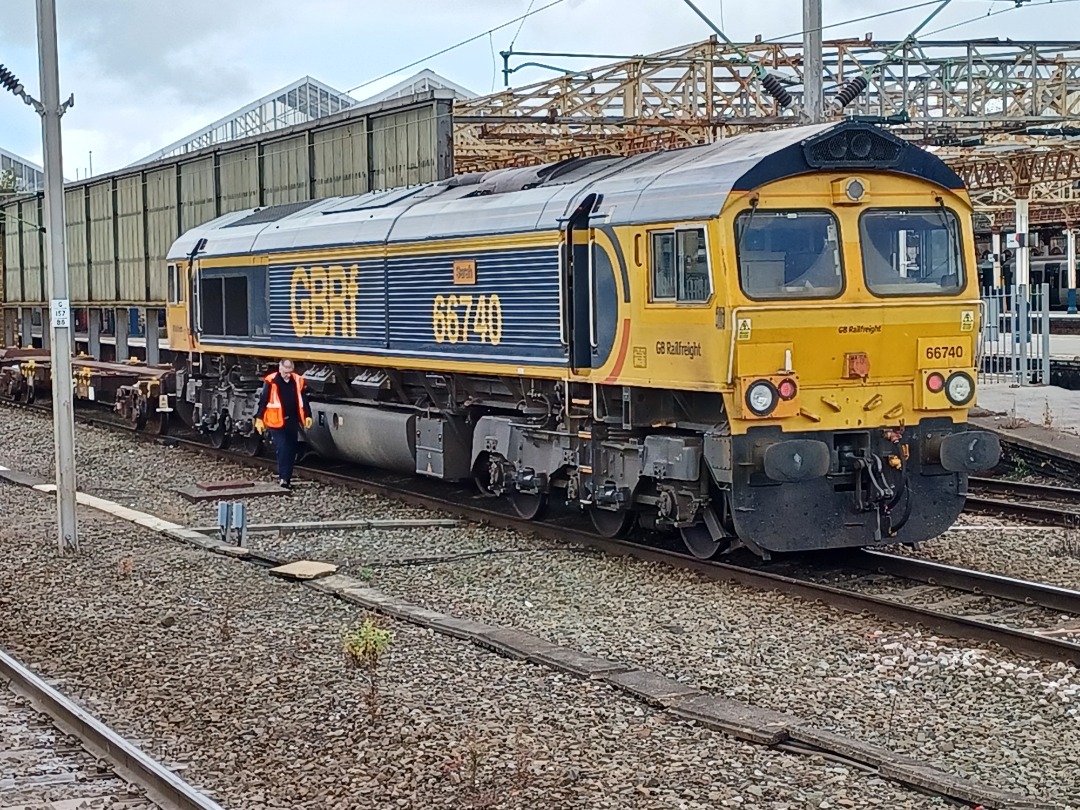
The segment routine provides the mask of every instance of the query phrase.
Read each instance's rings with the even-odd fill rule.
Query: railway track
[[[1080,489],[1013,481],[997,478],[970,477],[969,482],[970,493],[966,501],[965,510],[972,513],[1021,518],[1034,523],[1069,528],[1080,528]]]
[[[199,792],[75,704],[6,652],[0,650],[0,751],[4,769],[0,770],[0,804],[15,808],[64,808],[126,810],[223,810],[220,805]],[[82,745],[72,745],[72,736]]]
[[[929,599],[926,588],[904,588],[855,576],[834,576],[835,582],[821,581],[821,568],[803,558],[773,566],[757,563],[745,564],[716,560],[701,560],[679,550],[641,542],[603,538],[583,526],[586,522],[573,512],[545,522],[527,521],[474,492],[465,497],[460,487],[429,479],[339,466],[330,469],[302,463],[296,467],[298,477],[381,495],[416,507],[453,514],[464,519],[532,534],[550,541],[586,545],[608,553],[690,570],[706,577],[822,602],[849,612],[868,613],[890,622],[920,626],[951,637],[995,644],[1021,654],[1050,661],[1065,661],[1080,665],[1080,592],[935,563],[907,556],[866,551],[844,560],[842,565],[880,576],[1007,601],[1012,605],[972,614],[957,612],[966,606],[954,600],[947,606]],[[275,469],[273,460],[215,448],[203,442],[180,436],[161,437],[143,433],[132,433],[140,439],[172,443],[209,456],[263,469]],[[113,429],[119,426],[109,420],[78,417],[82,421]],[[1060,624],[1061,612],[1077,618],[1077,631]],[[1030,615],[1034,608],[1057,612],[1057,619]],[[1013,485],[993,479],[975,479],[994,482],[989,486]],[[1029,485],[1043,494],[1046,488]]]
[[[431,480],[392,474],[362,475],[352,468],[326,469],[303,463],[297,468],[300,475],[319,482],[371,492],[421,508],[454,514],[461,518],[532,534],[548,541],[584,545],[612,554],[689,570],[711,579],[783,593],[857,613],[870,613],[888,621],[921,626],[948,636],[995,644],[1018,653],[1045,660],[1070,662],[1080,666],[1080,592],[946,565],[897,554],[863,551],[853,557],[857,567],[899,579],[1005,600],[1020,609],[1012,612],[1007,608],[974,615],[947,612],[932,604],[913,604],[907,597],[918,596],[925,602],[926,591],[914,593],[893,587],[881,593],[868,593],[860,582],[838,585],[820,581],[818,566],[800,557],[795,573],[784,573],[757,562],[745,564],[716,560],[704,561],[678,550],[640,542],[603,538],[586,528],[586,520],[573,512],[545,522],[526,521],[496,505],[500,502],[471,493],[464,500],[461,488]],[[1077,616],[1077,630],[1063,632],[1059,624],[1018,627],[1004,623],[1036,607]],[[179,443],[198,451],[272,470],[275,463],[269,459],[241,457],[189,440],[177,439]]]

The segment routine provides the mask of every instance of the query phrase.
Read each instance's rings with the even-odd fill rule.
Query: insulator
[[[0,64],[0,85],[12,92],[17,92],[17,89],[20,85],[20,83],[12,72],[2,64]]]
[[[844,85],[838,93],[836,99],[839,103],[840,107],[845,107],[849,104],[868,87],[868,81],[864,76],[859,76]]]
[[[779,79],[772,75],[765,75],[762,80],[762,84],[769,95],[773,97],[782,108],[788,107],[792,102],[791,94],[783,87]]]

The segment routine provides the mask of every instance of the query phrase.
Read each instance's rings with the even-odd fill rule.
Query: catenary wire
[[[532,10],[535,0],[530,0],[528,7],[527,7],[525,15],[523,15],[516,31],[511,41],[509,50],[513,50],[513,46],[521,32],[526,18]]]
[[[1015,11],[1022,8],[1031,8],[1052,5],[1052,4],[1063,5],[1067,3],[1077,2],[1077,0],[1043,0],[1040,2],[1030,2],[1019,5],[1014,5],[981,15],[931,31],[926,34],[928,36],[940,33],[993,17],[1002,14]]]
[[[827,24],[822,26],[822,31],[860,22],[868,21],[904,12],[938,4],[941,0],[926,0],[918,3],[860,17]],[[773,43],[805,34],[805,30],[798,31],[762,40],[767,43]]]
[[[553,0],[551,2],[492,28],[421,58],[357,85],[344,92],[349,93],[416,66],[487,36],[492,33],[563,3],[566,0]]]

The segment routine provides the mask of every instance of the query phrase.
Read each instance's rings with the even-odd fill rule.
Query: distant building
[[[0,177],[6,176],[9,171],[15,176],[16,190],[27,192],[36,192],[44,190],[44,175],[43,168],[1,148],[0,149]]]
[[[376,95],[364,98],[359,102],[366,105],[388,100],[410,96],[414,94],[436,89],[444,89],[453,91],[456,97],[461,100],[474,98],[478,95],[428,69],[425,69],[413,76]]]
[[[275,131],[337,113],[353,106],[408,96],[433,89],[448,89],[461,99],[474,98],[475,94],[429,70],[423,70],[412,77],[370,98],[358,99],[309,77],[305,77],[264,97],[173,143],[131,164],[134,166],[203,149],[207,147]]]

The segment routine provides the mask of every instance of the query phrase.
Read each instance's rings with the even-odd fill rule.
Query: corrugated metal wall
[[[178,228],[179,218],[178,209],[179,203],[177,180],[177,170],[175,166],[146,173],[145,187],[146,199],[146,248],[149,265],[149,299],[157,301],[164,300],[166,296],[167,272],[164,257],[179,234]]]
[[[90,216],[88,228],[90,239],[91,289],[94,300],[110,301],[117,300],[118,293],[117,284],[115,235],[114,198],[111,182],[92,184],[85,192],[88,196]]]
[[[269,206],[311,199],[309,162],[311,153],[306,136],[266,143],[263,154],[263,196],[261,204]]]
[[[385,103],[366,109],[355,109],[308,124],[156,164],[68,185],[65,197],[67,212],[67,244],[73,306],[90,303],[162,306],[166,295],[165,253],[180,233],[222,214],[245,209],[432,181],[452,175],[452,99],[428,94],[422,101]],[[0,209],[0,229],[3,233],[3,304],[44,304],[44,272],[38,223],[40,199],[27,199]]]
[[[116,182],[116,195],[117,255],[119,286],[119,301],[130,302],[144,300],[146,284],[145,233],[142,175],[119,178]]]
[[[90,277],[87,245],[86,194],[80,189],[75,189],[65,192],[66,243],[69,272],[69,295],[71,300],[88,300],[90,296],[89,283]]]
[[[215,217],[217,213],[215,187],[215,160],[210,157],[201,160],[191,161],[180,165],[181,231],[185,231]]]
[[[259,169],[258,148],[253,146],[251,148],[220,154],[220,183],[219,194],[221,214],[259,206]]]
[[[19,203],[19,216],[22,220],[22,271],[23,293],[28,301],[45,301],[45,290],[43,282],[43,252],[41,228],[41,214],[39,200],[33,199]]]
[[[367,135],[362,121],[344,126],[317,132],[314,136],[314,146],[315,198],[361,194],[370,191]]]
[[[18,218],[19,206],[16,202],[0,209],[5,224],[4,241],[4,255],[5,259],[3,271],[5,300],[23,301],[21,274],[20,248],[21,244],[21,230]]]

